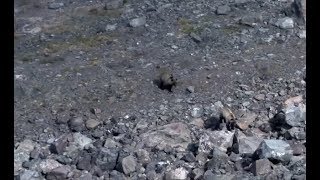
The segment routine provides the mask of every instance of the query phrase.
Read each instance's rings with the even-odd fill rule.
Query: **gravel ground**
[[[15,0],[14,106],[15,178],[20,180],[37,179],[169,179],[306,179],[306,120],[305,116],[306,76],[306,60],[305,1],[237,0],[198,1],[186,0],[173,1],[169,0],[150,0],[136,1],[126,0],[86,1],[82,0],[36,1]],[[158,87],[159,75],[164,73],[173,76],[177,83],[171,91]],[[229,128],[228,123],[235,120],[235,128]],[[220,113],[222,109],[228,110],[229,114]]]

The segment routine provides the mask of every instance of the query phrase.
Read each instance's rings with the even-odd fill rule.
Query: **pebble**
[[[139,149],[135,151],[136,157],[137,155],[138,162],[142,164],[143,165],[145,165],[149,163],[150,161],[151,163],[151,159],[149,155],[149,152],[144,149]]]
[[[187,89],[188,92],[193,93],[195,92],[195,90],[194,86],[188,86]]]
[[[196,43],[200,43],[202,40],[200,36],[193,32],[189,34],[191,35],[190,36],[194,42],[195,41]]]
[[[108,31],[113,31],[117,28],[117,24],[110,24],[106,25],[106,26],[105,30]]]
[[[89,129],[93,129],[97,127],[100,123],[99,121],[92,119],[90,119],[86,121],[86,127]]]
[[[227,15],[231,10],[231,9],[228,5],[224,5],[222,6],[218,6],[216,13],[219,15]]]
[[[118,9],[123,6],[123,2],[124,4],[123,0],[109,0],[105,1],[105,9],[107,10],[111,10]]]
[[[68,122],[69,128],[73,131],[74,131],[78,132],[83,130],[84,128],[84,122],[82,117],[75,117],[77,118],[73,118]]]
[[[305,39],[306,37],[306,30],[300,30],[297,34],[298,37],[302,39]]]
[[[191,116],[195,118],[198,118],[202,116],[203,115],[203,111],[204,111],[202,107],[193,107],[192,111],[191,112]]]
[[[138,18],[132,19],[129,23],[130,26],[133,27],[137,27],[142,26],[146,24],[146,17],[140,17]]]
[[[64,3],[58,3],[52,2],[54,3],[51,3],[48,5],[48,9],[58,9],[63,7],[64,5]]]
[[[265,100],[265,95],[263,94],[259,94],[255,96],[254,95],[254,99],[259,100],[257,101],[261,101]]]

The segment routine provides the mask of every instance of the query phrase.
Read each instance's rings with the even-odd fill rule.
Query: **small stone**
[[[282,140],[277,140],[271,139],[269,140],[263,140],[257,149],[254,154],[261,159],[266,158],[267,158],[270,160],[276,160],[282,162],[289,162],[293,154],[293,152],[290,146],[287,142]]]
[[[207,170],[204,174],[203,176],[203,180],[214,180],[215,178],[215,174],[213,174],[211,170]]]
[[[146,24],[146,17],[140,17],[138,18],[132,19],[129,23],[130,26],[133,27],[137,27],[142,26]]]
[[[305,39],[306,37],[306,30],[300,30],[297,34],[298,37],[302,39]]]
[[[180,159],[183,160],[186,162],[195,162],[196,160],[195,155],[194,157],[193,153],[190,153],[190,152],[186,154]]]
[[[294,28],[294,22],[292,18],[286,17],[285,18],[281,18],[274,24],[277,26],[283,29],[290,29]]]
[[[240,19],[240,23],[248,26],[254,27],[258,22],[262,21],[262,19],[261,15],[255,14],[249,14],[251,15],[247,15],[243,17]]]
[[[151,162],[151,159],[149,155],[149,152],[143,149],[139,149],[135,151],[136,157],[137,155],[138,162],[142,164],[143,165],[145,165]]]
[[[73,136],[74,142],[76,145],[77,146],[81,149],[82,149],[87,145],[91,144],[92,143],[92,139],[89,138],[84,135],[83,135],[80,133],[74,133]]]
[[[113,31],[117,28],[117,24],[114,24],[110,25],[112,24],[108,24],[105,29],[107,31]]]
[[[82,180],[92,180],[92,177],[91,173],[84,173],[77,179]]]
[[[237,4],[243,4],[248,2],[248,0],[234,0],[234,3]]]
[[[166,180],[186,180],[188,175],[188,172],[185,168],[181,167],[170,171],[167,173],[166,172],[165,179]]]
[[[208,156],[206,152],[199,152],[196,156],[196,160],[199,164],[200,165],[202,166],[205,165],[206,161],[207,163]]]
[[[228,155],[224,152],[223,152],[217,148],[214,148],[213,151],[212,155],[212,159],[207,162],[205,166],[207,170],[211,170],[216,171],[214,170],[218,171],[222,166],[225,167],[229,166],[228,159]]]
[[[191,112],[191,116],[195,118],[198,118],[202,116],[203,114],[203,108],[201,107],[195,107],[197,106],[193,107],[192,111]]]
[[[89,129],[93,129],[97,127],[100,123],[99,121],[92,119],[90,119],[86,121],[86,127]]]
[[[269,160],[267,159],[258,159],[260,160],[256,160],[253,164],[252,169],[251,167],[251,172],[256,176],[262,176],[267,174],[271,172],[272,171],[271,168],[271,164]]]
[[[237,119],[236,123],[239,127],[240,128],[243,130],[244,130],[248,129],[250,125],[252,125],[255,120],[256,120],[257,116],[255,113],[245,113],[242,117],[238,118],[238,121]]]
[[[62,154],[65,150],[68,145],[69,141],[68,143],[68,138],[70,138],[70,135],[66,134],[64,135],[63,135],[57,139],[51,144],[49,148],[52,153],[58,154]]]
[[[265,100],[265,95],[263,94],[259,94],[255,96],[254,95],[254,99],[259,100],[257,101],[261,101]]]
[[[128,175],[133,172],[136,171],[137,161],[136,163],[136,158],[135,158],[131,155],[129,156],[128,156],[122,159],[121,166],[122,166],[122,170],[124,174]]]
[[[281,96],[285,96],[286,95],[286,91],[284,90],[280,90],[278,94]]]
[[[195,41],[196,43],[200,43],[202,41],[201,37],[193,32],[189,34],[191,35],[190,36],[194,42]]]
[[[73,131],[78,132],[83,130],[84,128],[84,122],[82,118],[80,117],[75,117],[77,118],[73,118],[68,122],[69,128]]]
[[[268,133],[271,132],[272,128],[270,124],[268,123],[264,123],[260,125],[259,128],[262,132]]]
[[[222,5],[224,6],[219,6],[217,9],[216,13],[219,15],[227,15],[231,10],[231,8],[227,5]]]
[[[188,92],[193,93],[194,93],[195,89],[194,86],[188,86],[187,89]]]
[[[199,118],[197,118],[193,119],[190,123],[192,125],[194,125],[200,128],[203,128],[204,127],[204,123],[203,119]]]
[[[123,0],[109,0],[105,1],[105,9],[107,10],[111,10],[118,9],[123,6]]]
[[[111,148],[110,149],[102,148],[99,152],[95,162],[99,168],[103,171],[109,171],[113,170],[116,166],[117,161],[119,154],[117,149]]]
[[[128,180],[125,176],[125,175],[115,170],[112,170],[109,175],[110,176],[110,180],[114,180],[112,179],[117,180]]]
[[[77,165],[77,169],[81,170],[85,170],[90,171],[91,167],[91,156],[87,154],[85,156],[81,157],[80,158],[78,161],[76,167]]]
[[[299,143],[295,143],[297,144],[292,144],[291,146],[293,150],[293,154],[294,156],[298,156],[304,154],[305,152],[305,146]]]
[[[241,104],[245,107],[248,107],[250,104],[250,102],[246,101]]]
[[[217,148],[224,152],[227,152],[227,149],[232,146],[233,142],[233,137],[234,133],[230,131],[226,131],[220,130],[222,131],[208,131],[200,137],[199,142],[199,146],[198,150],[199,152],[210,153],[210,152],[213,148]]]
[[[198,168],[196,168],[192,170],[192,172],[191,176],[192,176],[194,180],[199,180],[203,177],[204,171],[205,170]]]
[[[58,3],[52,2],[54,3],[51,3],[48,5],[48,9],[58,9],[63,7],[64,5],[64,3]]]
[[[115,148],[123,146],[119,143],[115,141],[110,138],[108,138],[105,140],[104,147],[107,148]]]
[[[57,168],[62,166],[64,166],[55,160],[51,159],[47,159],[43,161],[39,164],[39,166],[40,168],[43,173],[45,174],[51,171],[56,168]]]

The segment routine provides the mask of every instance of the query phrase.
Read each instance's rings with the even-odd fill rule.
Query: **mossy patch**
[[[195,33],[199,33],[203,28],[204,27],[198,26],[199,25],[193,23],[191,20],[184,18],[179,18],[178,20],[178,24],[180,28],[180,30],[181,32],[186,34]]]

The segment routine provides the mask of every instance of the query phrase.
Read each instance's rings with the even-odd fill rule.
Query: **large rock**
[[[62,180],[67,179],[68,174],[71,172],[71,167],[69,166],[62,166],[54,169],[48,173],[47,174],[46,179],[49,180]]]
[[[136,158],[131,155],[128,156],[122,159],[121,164],[121,168],[124,174],[128,175],[136,170],[137,162]]]
[[[248,129],[250,125],[253,125],[253,123],[257,117],[258,116],[254,113],[245,113],[244,116],[243,116],[239,118],[238,119],[236,122],[240,129],[241,128],[243,130],[244,130]]]
[[[253,164],[251,168],[251,172],[256,176],[266,175],[267,174],[271,172],[272,171],[271,167],[271,163],[270,162],[268,159],[258,159],[260,160],[256,160]]]
[[[206,163],[206,169],[208,170],[219,171],[221,168],[230,171],[231,169],[231,167],[229,163],[228,162],[228,155],[224,152],[223,152],[217,148],[214,148],[212,155],[212,159]]]
[[[302,96],[298,96],[290,98],[289,99],[285,101],[283,110],[285,114],[285,122],[289,125],[293,127],[305,127],[306,117],[306,107],[302,102]]]
[[[43,161],[39,164],[39,167],[44,174],[48,173],[48,172],[52,171],[52,170],[62,166],[64,166],[55,160],[53,159],[47,159]]]
[[[293,156],[293,151],[288,143],[282,140],[277,140],[272,139],[268,140],[263,140],[254,154],[259,159],[267,158],[272,161],[273,160],[274,160],[286,163],[290,161],[292,156]]]
[[[35,143],[28,139],[27,139],[22,142],[21,142],[17,148],[17,149],[14,150],[14,174],[17,175],[18,175],[18,171],[21,170],[22,166],[22,163],[29,160],[30,154],[30,152],[34,149],[35,145]]]
[[[110,170],[109,171],[113,170],[116,166],[117,161],[119,153],[118,149],[112,148],[109,149],[103,148],[99,151],[97,158],[96,159],[96,163],[99,168],[104,171]]]
[[[31,170],[26,170],[22,172],[19,176],[19,180],[44,180],[44,178],[42,178],[39,172]]]
[[[135,151],[135,154],[138,160],[138,162],[142,164],[143,165],[145,165],[149,163],[150,161],[151,163],[151,159],[149,153],[149,152],[143,149],[139,149]]]
[[[65,134],[61,136],[57,139],[51,144],[49,149],[50,149],[51,152],[57,154],[61,154],[65,151],[67,146],[68,146],[69,142],[73,140],[73,138],[71,134]]]
[[[247,136],[241,132],[239,130],[237,140],[238,140],[239,148],[239,153],[242,154],[253,154],[257,148],[258,148],[261,143],[263,139],[261,139],[255,136]]]
[[[91,144],[93,141],[93,140],[84,135],[83,135],[80,133],[74,133],[73,136],[74,141],[73,143],[81,149],[82,149],[87,145]]]
[[[233,142],[233,137],[234,133],[230,131],[226,131],[223,130],[219,131],[207,131],[200,137],[199,142],[199,146],[198,151],[201,152],[208,153],[215,147],[219,148],[221,151],[226,152],[227,152],[227,149],[232,146]]]
[[[185,168],[181,167],[170,171],[166,173],[165,178],[165,180],[186,180],[188,176],[188,172]]]
[[[165,147],[168,147],[173,148],[179,151],[184,151],[186,150],[189,143],[191,143],[190,130],[189,130],[187,125],[183,123],[172,123],[157,128],[156,130],[152,130],[145,133],[140,136],[142,139],[143,144],[148,147],[154,147],[158,149],[159,150],[164,150]]]

